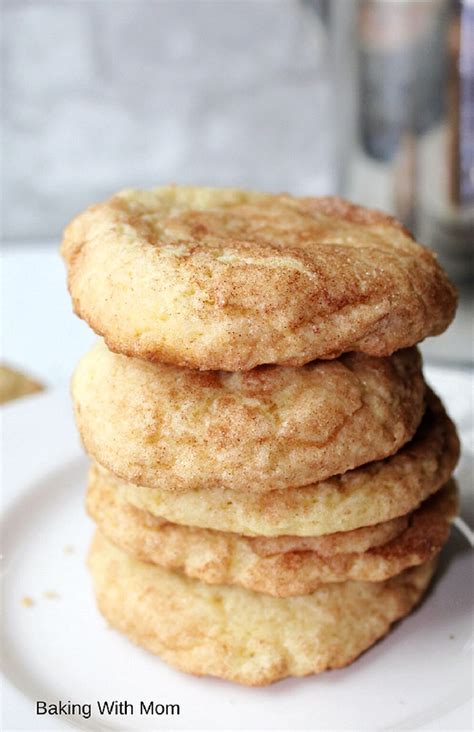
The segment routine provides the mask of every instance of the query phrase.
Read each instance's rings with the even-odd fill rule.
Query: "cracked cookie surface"
[[[91,479],[112,482],[116,489],[123,492],[128,502],[157,516],[175,523],[237,533],[249,536],[317,536],[347,531],[384,522],[408,513],[448,481],[456,465],[459,455],[459,442],[455,427],[447,415],[440,401],[432,392],[428,392],[426,413],[414,438],[391,457],[365,465],[345,473],[305,487],[265,492],[256,492],[219,489],[204,489],[182,492],[147,488],[125,482],[97,464],[91,468]]]
[[[360,207],[334,197],[306,198],[241,191],[171,186],[148,191],[126,190],[78,215],[66,228],[61,250],[68,270],[68,284],[76,313],[104,338],[112,350],[145,359],[194,368],[233,371],[248,370],[259,364],[282,364],[298,366],[318,358],[331,359],[351,350],[382,357],[443,331],[453,319],[457,299],[455,290],[431,252],[418,244],[396,220],[380,212]]]
[[[243,491],[260,492],[306,485],[392,454],[412,438],[421,420],[425,405],[425,386],[421,371],[421,358],[416,348],[402,350],[387,358],[375,358],[360,354],[346,354],[336,360],[313,362],[303,367],[266,366],[242,373],[204,372],[151,363],[110,352],[100,341],[80,362],[75,372],[72,388],[77,425],[87,452],[102,465],[131,483],[168,490],[182,490],[225,488]]]

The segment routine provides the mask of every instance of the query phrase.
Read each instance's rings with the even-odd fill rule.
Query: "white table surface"
[[[59,242],[29,243],[16,242],[4,244],[2,255],[2,357],[4,361],[34,376],[48,386],[64,385],[68,382],[75,365],[80,357],[90,346],[96,338],[86,324],[73,315],[70,299],[66,287],[65,269],[58,252]],[[473,363],[473,312],[472,303],[462,302],[455,321],[444,335],[429,339],[421,346],[426,362],[443,363],[465,367]]]

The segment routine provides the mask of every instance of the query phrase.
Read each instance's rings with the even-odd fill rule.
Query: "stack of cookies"
[[[455,315],[456,293],[432,254],[422,247],[393,218],[332,198],[309,198],[173,186],[149,191],[125,191],[79,215],[66,230],[62,247],[75,311],[103,338],[79,364],[72,382],[77,425],[92,462],[86,507],[99,528],[88,557],[99,608],[110,624],[181,670],[217,676],[252,685],[263,685],[287,676],[300,676],[347,665],[418,603],[429,583],[458,504],[451,476],[460,451],[455,429],[438,398],[425,386],[416,342],[443,331]]]

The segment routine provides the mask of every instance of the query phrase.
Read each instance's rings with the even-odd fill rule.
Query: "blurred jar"
[[[458,283],[473,282],[474,215],[474,3],[470,0],[357,0],[353,2],[336,0],[331,6],[335,80],[335,99],[339,141],[338,186],[341,194],[357,202],[391,212],[413,231],[419,239],[437,251],[441,262]]]

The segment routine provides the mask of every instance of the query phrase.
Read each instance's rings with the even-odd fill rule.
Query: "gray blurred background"
[[[67,221],[83,207],[124,187],[144,187],[172,182],[255,187],[273,191],[325,193],[335,189],[328,37],[323,23],[324,3],[293,0],[62,0],[8,0],[3,3],[3,187],[3,231],[5,239],[56,238]]]

